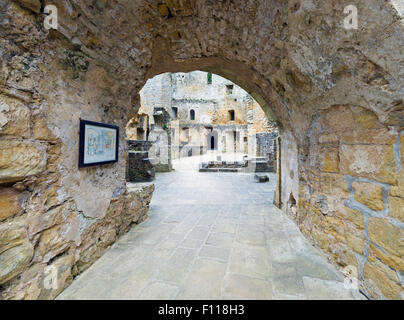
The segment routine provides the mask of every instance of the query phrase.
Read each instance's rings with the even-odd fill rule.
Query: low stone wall
[[[128,152],[128,158],[126,168],[126,181],[131,182],[148,182],[154,180],[155,176],[155,169],[152,164],[149,157],[149,150],[152,143],[148,141],[140,141],[128,140],[129,151]]]
[[[133,224],[137,224],[147,219],[148,209],[154,189],[154,185],[150,183],[130,184],[119,194],[115,194],[103,219],[90,219],[82,220],[78,219],[79,213],[73,201],[68,201],[55,207],[44,214],[31,213],[27,216],[19,216],[0,224],[0,299],[53,299],[71,283],[74,277],[86,270],[93,263],[122,235],[129,230]],[[1,212],[0,217],[17,213],[20,209],[19,203],[25,199],[10,187],[0,193]],[[85,228],[84,233],[79,237],[74,237],[77,231]]]

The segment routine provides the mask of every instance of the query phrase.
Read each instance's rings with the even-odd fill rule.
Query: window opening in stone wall
[[[208,85],[212,84],[212,73],[207,73],[207,83]]]
[[[234,121],[235,119],[235,111],[234,110],[230,110],[229,113],[229,119],[230,121]]]
[[[172,107],[171,110],[171,115],[173,119],[177,119],[178,115],[178,108],[176,107]]]
[[[190,120],[195,120],[195,110],[191,109],[190,112]]]
[[[145,138],[144,133],[145,133],[144,129],[141,128],[137,128],[137,140],[145,140]]]

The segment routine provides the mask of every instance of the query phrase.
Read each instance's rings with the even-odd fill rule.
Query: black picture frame
[[[80,119],[80,123],[79,146],[79,159],[78,164],[79,168],[83,168],[92,166],[108,164],[114,163],[118,162],[119,138],[119,127],[115,125],[101,123],[93,121],[86,120]],[[115,130],[116,131],[115,140],[115,155],[114,159],[110,160],[104,161],[85,162],[85,140],[86,126],[90,126],[103,128]]]

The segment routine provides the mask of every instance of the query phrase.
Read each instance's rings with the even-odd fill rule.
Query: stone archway
[[[134,220],[144,208],[130,209],[134,195],[125,188],[125,143],[121,135],[120,159],[117,164],[77,170],[77,124],[80,118],[117,124],[123,128],[139,107],[138,92],[148,78],[160,73],[199,69],[224,76],[247,90],[282,128],[282,199],[293,199],[295,204],[283,203],[283,209],[293,216],[303,233],[325,252],[339,267],[354,266],[364,289],[371,298],[403,298],[403,248],[400,240],[403,236],[403,198],[404,125],[402,48],[403,14],[395,1],[369,0],[354,1],[360,11],[359,30],[345,30],[343,25],[345,1],[290,0],[254,1],[127,1],[121,0],[93,3],[85,0],[71,2],[55,0],[59,15],[59,29],[49,31],[44,29],[40,1],[2,1],[1,32],[2,53],[0,83],[1,102],[0,107],[1,141],[0,174],[1,196],[9,206],[1,213],[0,228],[4,238],[0,238],[0,253],[6,260],[18,253],[20,260],[10,269],[4,265],[0,271],[0,284],[5,298],[52,298],[71,281],[72,276],[85,270]],[[48,264],[66,269],[58,290],[44,290],[41,286],[44,268]]]

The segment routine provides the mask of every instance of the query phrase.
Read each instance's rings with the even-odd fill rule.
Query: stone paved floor
[[[139,226],[135,226],[105,253],[96,263],[80,276],[57,299],[346,299],[361,298],[358,293],[344,288],[343,279],[318,251],[309,244],[292,221],[272,205],[275,175],[270,173],[271,182],[264,184],[255,183],[252,175],[229,173],[199,173],[195,170],[176,171],[157,175],[156,186],[150,209],[150,218]]]

